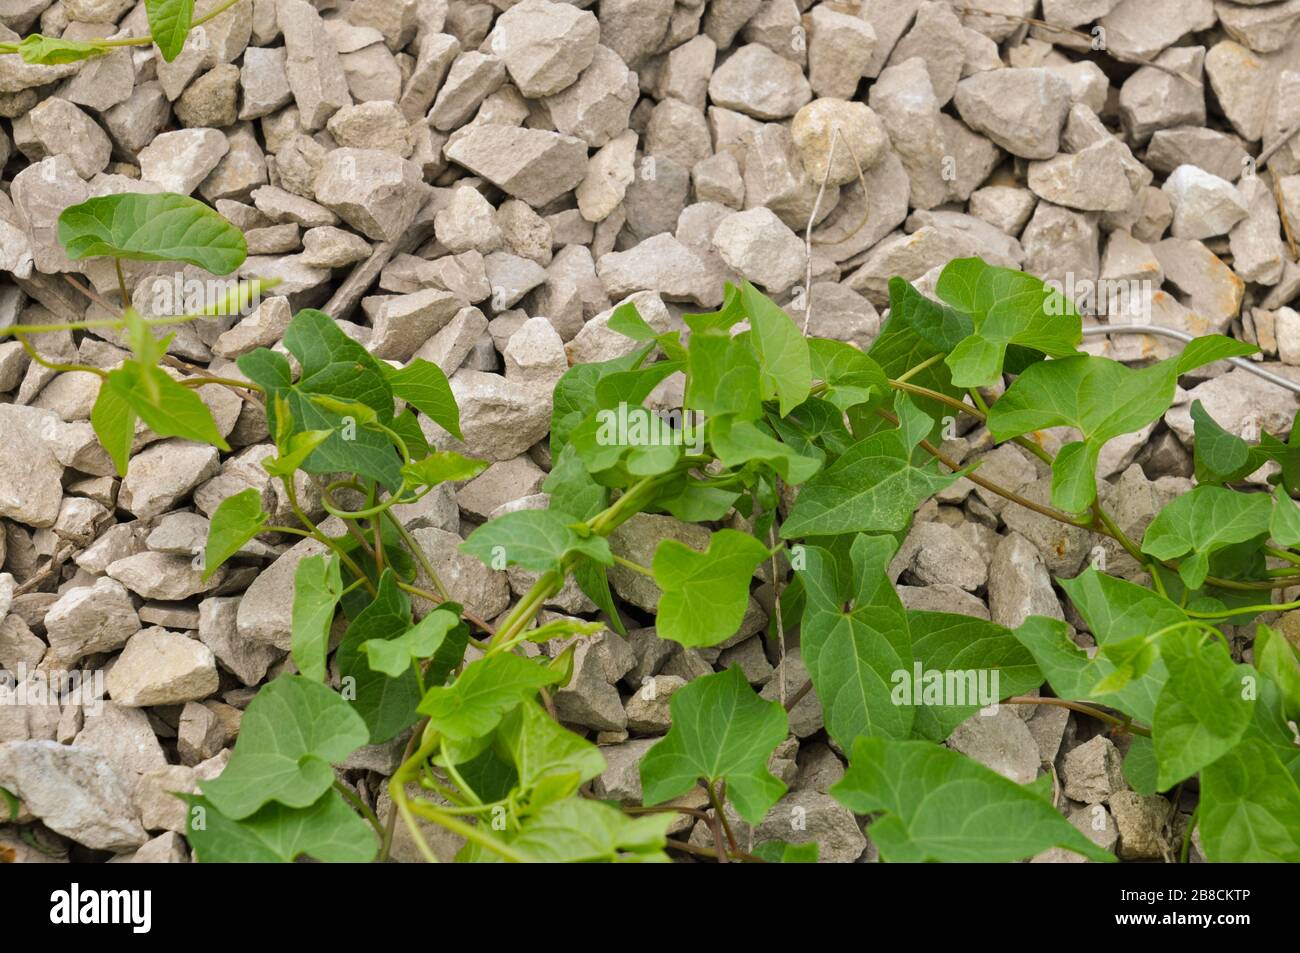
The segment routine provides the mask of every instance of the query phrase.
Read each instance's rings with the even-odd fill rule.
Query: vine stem
[[[1004,704],[1031,705],[1044,705],[1067,708],[1089,716],[1135,734],[1150,737],[1151,733],[1150,729],[1127,720],[1110,714],[1092,705],[1056,698],[1025,696],[1015,696],[1005,700]]]
[[[372,809],[362,800],[360,796],[340,780],[336,779],[333,784],[335,788],[358,812],[362,814],[380,836],[384,837],[384,829]]]

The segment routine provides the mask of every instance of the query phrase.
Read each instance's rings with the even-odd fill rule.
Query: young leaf
[[[453,741],[466,741],[483,736],[495,728],[504,716],[523,701],[532,698],[541,687],[559,682],[563,676],[561,672],[510,653],[497,653],[468,665],[452,685],[430,687],[419,705],[419,712],[429,717],[429,729],[440,733]]]
[[[711,418],[708,423],[709,442],[718,458],[730,467],[737,468],[754,461],[767,464],[781,476],[782,480],[791,485],[798,485],[805,482],[820,469],[821,461],[814,457],[802,455],[770,435],[765,426],[730,415]]]
[[[971,316],[974,333],[953,347],[945,361],[951,370],[953,384],[960,387],[980,387],[993,383],[1002,371],[1008,345],[1019,345],[1057,357],[1073,354],[1081,338],[1081,319],[1071,303],[1059,292],[1053,290],[1036,277],[1015,270],[991,266],[976,257],[951,261],[944,269],[935,287],[936,294],[958,311]]]
[[[1141,550],[1160,560],[1168,560],[1188,555],[1179,565],[1179,575],[1190,590],[1199,588],[1208,573],[1210,555],[1234,544],[1248,541],[1268,534],[1274,501],[1265,494],[1242,493],[1215,486],[1198,486],[1189,493],[1177,497],[1162,510],[1146,529]]]
[[[270,517],[261,510],[261,492],[254,488],[250,488],[224,499],[212,516],[205,550],[203,578],[207,579],[227,560],[238,552],[245,544],[259,533]]]
[[[325,682],[329,638],[336,607],[342,592],[340,563],[337,557],[317,554],[303,558],[296,567],[292,615],[292,633],[291,654],[295,664],[304,677],[320,682]]]
[[[808,342],[813,376],[825,385],[824,399],[841,410],[871,401],[884,403],[891,392],[887,375],[876,361],[853,346],[840,341],[825,339],[812,339]]]
[[[913,454],[933,423],[901,392],[894,402],[900,426],[872,434],[854,445],[832,464],[806,482],[780,532],[784,539],[862,532],[895,532],[903,530],[922,501],[958,480],[961,473],[941,474],[929,463],[922,467],[912,465]]]
[[[345,803],[338,792],[330,790],[312,805],[302,808],[289,808],[277,803],[269,804],[250,816],[237,821],[225,816],[210,799],[195,795],[178,795],[189,805],[186,836],[194,850],[196,860],[201,863],[291,863],[303,856],[330,863],[367,863],[375,857],[379,844],[372,828]]]
[[[177,57],[182,50],[192,22],[194,5],[194,0],[146,0],[146,10],[151,36],[161,52],[164,61],[170,63]]]
[[[119,476],[125,476],[127,471],[137,415],[120,391],[104,381],[100,387],[90,417],[93,430],[112,460]]]
[[[1253,648],[1255,667],[1278,687],[1286,716],[1292,719],[1300,719],[1300,662],[1294,649],[1280,633],[1265,625],[1258,625]]]
[[[606,761],[597,746],[559,725],[534,701],[528,699],[505,716],[496,732],[496,743],[516,769],[519,789],[527,795],[531,791],[530,806],[535,809],[550,801],[572,796],[583,783],[601,774],[606,768]]]
[[[262,688],[245,711],[236,745],[229,762],[220,776],[200,784],[203,795],[222,813],[235,821],[247,818],[272,800],[288,807],[304,808],[314,804],[334,783],[333,763],[342,761],[369,740],[365,725],[347,702],[327,687],[301,676],[281,676]]]
[[[939,352],[950,352],[975,332],[975,324],[969,313],[964,313],[944,304],[934,301],[921,293],[901,277],[892,277],[889,282],[890,315],[897,315],[898,320],[906,324],[929,345]]]
[[[1204,769],[1200,776],[1199,832],[1208,860],[1217,863],[1244,862],[1300,862],[1300,789],[1294,776],[1284,766],[1274,749],[1259,740],[1248,739]]]
[[[739,420],[758,420],[763,414],[761,395],[761,369],[757,358],[748,343],[749,335],[730,336],[724,332],[694,331],[688,344],[688,368],[685,406],[713,418],[732,414]]]
[[[414,662],[433,657],[443,643],[445,638],[461,622],[457,616],[445,610],[435,610],[427,615],[418,623],[399,636],[391,639],[380,638],[364,641],[360,646],[360,651],[368,657],[370,668],[386,675],[390,678],[399,678],[406,672],[411,670]]]
[[[1274,506],[1270,517],[1269,530],[1271,537],[1278,543],[1285,547],[1292,547],[1300,545],[1300,506],[1279,486],[1274,489]]]
[[[702,647],[716,645],[735,633],[741,624],[749,598],[749,583],[755,568],[769,556],[767,548],[751,535],[723,528],[712,534],[707,552],[701,553],[675,540],[668,539],[658,543],[653,562],[653,577],[662,591],[657,610],[657,631],[659,636],[689,647]]]
[[[1165,413],[1173,401],[1178,376],[1199,365],[1197,361],[1251,351],[1252,347],[1218,337],[1197,339],[1205,344],[1143,369],[1135,370],[1113,360],[1082,354],[1035,364],[1022,373],[993,406],[987,424],[999,442],[1037,430],[1060,426],[1077,428],[1084,439],[1065,445],[1053,468],[1053,504],[1071,513],[1085,511],[1095,499],[1095,469],[1102,446],[1115,437],[1142,429]]]
[[[868,833],[887,862],[1003,862],[1020,860],[1055,846],[1064,847],[1097,861],[1112,862],[1116,858],[1080,833],[1049,801],[1041,785],[1021,786],[967,757],[928,741],[895,741],[882,738],[857,738],[846,774],[829,792],[856,814],[884,814],[868,826]]]
[[[301,468],[306,458],[333,433],[328,430],[308,430],[288,435],[277,456],[263,459],[262,466],[272,477],[292,477],[295,471]],[[277,423],[283,422],[290,423],[285,418],[291,416],[283,396],[277,395],[277,401],[283,406],[277,415]]]
[[[424,359],[418,358],[411,361],[408,366],[399,370],[381,361],[379,365],[385,374],[394,395],[410,404],[457,439],[464,439],[460,427],[459,411],[446,376],[438,366]]]
[[[489,464],[485,461],[467,458],[453,451],[437,451],[402,467],[401,473],[409,486],[435,486],[445,482],[454,482],[468,480],[480,474]]]
[[[666,831],[672,818],[661,814],[633,819],[616,808],[598,801],[571,797],[551,803],[525,821],[519,833],[511,841],[511,846],[534,862],[545,863],[640,862],[666,862],[669,858],[663,853]]]
[[[277,435],[283,434],[278,408],[288,407],[293,422],[288,432],[329,430],[330,434],[300,465],[308,473],[348,472],[376,480],[394,493],[401,487],[400,459],[388,436],[320,407],[312,398],[323,394],[331,399],[363,404],[375,412],[379,422],[386,424],[393,419],[393,393],[378,362],[357,343],[345,335],[329,315],[308,308],[295,314],[284,336],[284,344],[298,360],[303,370],[297,383],[292,381],[290,365],[284,356],[262,347],[240,357],[237,362],[242,373],[268,391],[268,423]]]
[[[766,765],[777,745],[787,737],[787,715],[779,703],[764,701],[756,695],[738,666],[694,680],[673,694],[670,703],[672,726],[668,734],[644,755],[639,766],[645,804],[653,806],[683,795],[701,781],[711,785],[725,780],[727,794],[740,816],[756,825],[785,792],[787,786],[769,772]]]
[[[554,388],[550,443],[553,457],[558,458],[573,429],[589,417],[598,407],[596,388],[602,377],[639,367],[653,349],[652,345],[629,354],[606,362],[578,365],[569,369],[556,384]]]
[[[44,36],[40,34],[31,34],[17,44],[17,51],[25,63],[36,65],[62,65],[92,58],[106,54],[109,49],[99,45],[74,40]]]
[[[910,735],[916,708],[895,701],[893,687],[895,673],[901,672],[911,680],[913,657],[907,616],[886,572],[896,546],[890,537],[859,535],[851,546],[852,573],[844,578],[830,553],[816,546],[804,546],[806,569],[799,573],[806,595],[801,642],[802,657],[824,710],[827,730],[834,741],[847,749],[858,735],[877,735],[902,739]]]
[[[1216,639],[1206,643],[1201,631],[1182,629],[1168,634],[1161,640],[1161,656],[1168,669],[1168,678],[1159,697],[1152,724],[1152,739],[1159,768],[1157,786],[1162,791],[1195,773],[1236,746],[1252,721],[1255,698],[1244,689],[1246,677],[1255,677],[1250,666],[1235,665],[1224,644]]]
[[[244,262],[247,250],[243,233],[202,201],[174,193],[119,193],[97,197],[65,209],[58,218],[58,239],[72,260],[98,256],[147,261],[186,261],[215,275],[228,275]]]
[[[416,720],[416,708],[420,699],[419,684],[413,669],[408,665],[399,677],[390,677],[371,668],[367,654],[361,651],[362,645],[373,640],[397,639],[411,629],[412,621],[409,599],[399,587],[393,569],[387,568],[381,578],[376,597],[348,626],[336,655],[341,676],[353,679],[353,705],[368,726],[371,744],[380,744],[393,738]]]
[[[463,552],[476,556],[486,565],[495,568],[498,556],[503,557],[507,565],[517,565],[530,571],[543,572],[557,568],[566,555],[578,552],[606,565],[613,562],[606,539],[598,536],[580,536],[572,527],[578,520],[567,514],[549,510],[519,510],[498,516],[474,530],[461,546]]]
[[[787,313],[745,279],[741,282],[741,303],[751,323],[753,345],[761,367],[765,394],[775,394],[779,400],[780,412],[783,417],[809,397],[812,374],[808,343]]]
[[[195,391],[179,384],[159,367],[140,364],[134,360],[128,360],[120,367],[110,372],[101,385],[101,389],[112,389],[115,398],[125,404],[159,436],[171,436],[194,440],[228,450],[229,446],[217,429],[210,411]],[[121,433],[113,433],[117,439],[121,439]]]

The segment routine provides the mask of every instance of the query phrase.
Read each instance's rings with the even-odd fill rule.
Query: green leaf
[[[518,835],[512,839],[511,846],[534,862],[548,863],[637,862],[664,862],[668,860],[663,851],[667,828],[672,818],[663,814],[631,819],[619,809],[598,801],[573,797],[551,803],[525,821]]]
[[[970,314],[961,312],[947,305],[936,302],[917,291],[910,283],[899,277],[893,277],[889,280],[890,314],[907,325],[928,344],[938,352],[950,352],[975,332],[975,324]]]
[[[340,563],[337,557],[317,554],[303,558],[296,567],[292,611],[292,631],[291,654],[296,667],[307,678],[320,682],[325,682],[329,638],[336,607],[341,597],[343,587],[341,579]]]
[[[368,640],[360,644],[360,651],[367,655],[371,669],[380,672],[392,678],[400,678],[406,671],[411,671],[414,663],[434,656],[448,634],[460,623],[460,619],[453,613],[443,610],[435,610],[427,615],[417,624],[398,637],[390,639],[381,638]]]
[[[100,387],[90,417],[93,430],[112,460],[119,476],[126,476],[137,416],[131,405],[119,391],[104,381]]]
[[[385,374],[394,395],[411,405],[459,440],[463,440],[460,424],[459,411],[446,376],[438,366],[424,359],[415,358],[404,369],[395,369],[383,362],[378,363]]]
[[[1173,402],[1178,375],[1192,368],[1201,356],[1213,360],[1224,351],[1241,350],[1226,338],[1199,339],[1207,343],[1194,349],[1190,345],[1181,358],[1171,358],[1137,371],[1110,359],[1083,354],[1034,364],[1022,373],[990,410],[988,426],[999,443],[1038,430],[1061,426],[1079,429],[1084,439],[1064,446],[1054,466],[1052,497],[1054,505],[1071,513],[1086,511],[1096,497],[1095,470],[1102,446],[1113,438],[1140,430],[1162,416]]]
[[[210,524],[205,550],[203,579],[207,579],[225,562],[261,531],[270,518],[261,508],[261,492],[254,488],[250,488],[224,499],[213,514]]]
[[[143,365],[132,359],[106,375],[100,390],[110,389],[117,401],[125,404],[159,436],[171,436],[194,440],[228,450],[229,446],[217,429],[210,411],[195,391],[178,383],[159,367]],[[124,436],[116,430],[112,435],[119,440]]]
[[[1167,634],[1161,641],[1161,656],[1170,674],[1159,697],[1151,727],[1154,750],[1159,767],[1157,787],[1164,790],[1192,775],[1236,746],[1252,721],[1255,698],[1244,690],[1244,679],[1255,675],[1249,666],[1235,665],[1224,644],[1216,639],[1206,643],[1201,631],[1184,629]]]
[[[568,514],[549,509],[545,510],[518,510],[496,517],[472,532],[461,546],[463,552],[476,556],[486,565],[493,568],[503,568],[498,564],[503,558],[505,565],[517,565],[530,571],[543,572],[558,568],[561,561],[570,553],[580,553],[606,565],[612,564],[613,558],[605,538],[597,536],[580,536],[572,526],[580,522]]]
[[[26,37],[17,44],[17,52],[25,63],[36,65],[62,65],[101,56],[108,52],[107,48],[91,43],[33,34]]]
[[[1158,792],[1158,767],[1154,747],[1150,738],[1142,735],[1133,735],[1129,749],[1125,754],[1122,766],[1124,778],[1136,793],[1144,795],[1152,795]]]
[[[976,257],[951,261],[944,269],[936,285],[936,294],[958,311],[971,316],[974,333],[951,348],[945,362],[952,371],[952,384],[961,387],[980,387],[992,384],[1002,372],[1008,345],[1020,345],[1057,357],[1073,354],[1081,339],[1081,319],[1068,299],[1036,277],[1010,269],[991,266]],[[945,341],[949,342],[960,323],[949,320],[943,331]]]
[[[467,458],[453,451],[436,451],[419,460],[403,466],[401,472],[406,483],[411,486],[435,486],[445,482],[457,482],[471,479],[483,472],[488,466],[487,461]]]
[[[485,735],[499,723],[506,714],[522,702],[533,697],[540,688],[560,681],[562,673],[508,652],[487,656],[466,666],[455,682],[448,686],[436,686],[428,690],[419,705],[419,712],[429,717],[429,730],[436,731],[454,741],[465,741]]]
[[[272,477],[292,477],[295,471],[302,467],[305,459],[332,435],[331,430],[310,430],[291,434],[287,438],[285,445],[276,457],[263,459],[262,466]],[[282,396],[277,395],[277,400],[284,404],[281,414],[289,416],[287,404]],[[284,416],[277,415],[277,422],[284,420]]]
[[[966,391],[953,385],[949,366],[937,358],[945,353],[929,343],[898,315],[891,312],[882,324],[880,332],[866,354],[879,366],[887,378],[895,378],[910,372],[909,382],[960,400]],[[932,418],[939,418],[950,412],[945,404],[926,398],[917,400],[919,408]],[[920,372],[914,369],[923,364],[927,365]],[[874,422],[878,420],[873,413],[869,419]]]
[[[379,422],[387,425],[393,418],[393,392],[378,362],[323,312],[307,309],[296,313],[285,333],[284,345],[298,359],[303,372],[294,383],[286,357],[262,347],[237,359],[241,372],[268,391],[268,424],[274,434],[283,434],[278,408],[288,407],[292,420],[291,432],[324,430],[331,433],[300,465],[305,472],[318,474],[353,473],[378,481],[394,493],[401,486],[400,459],[389,437],[325,409],[312,399],[317,396],[362,404],[374,411]]]
[[[841,410],[867,402],[884,402],[891,392],[887,374],[876,361],[852,345],[836,340],[815,338],[809,341],[812,375],[826,385],[823,397]]]
[[[783,481],[791,485],[800,485],[820,469],[821,461],[814,457],[803,456],[770,435],[761,425],[729,415],[711,418],[708,423],[709,441],[717,457],[730,467],[737,468],[751,462],[760,462],[769,466],[780,475]]]
[[[757,845],[754,849],[754,854],[769,863],[801,864],[808,863],[817,863],[818,857],[818,844],[815,840],[800,844],[794,844],[778,840],[773,840]]]
[[[178,795],[189,805],[186,835],[199,863],[290,863],[302,857],[333,863],[368,863],[378,852],[378,840],[372,828],[345,803],[338,792],[331,790],[310,806],[296,809],[272,803],[242,820],[233,820],[221,811],[210,799],[194,795]]]
[[[344,699],[325,686],[301,676],[280,676],[260,690],[244,713],[238,738],[228,765],[218,778],[200,783],[203,795],[222,813],[234,820],[243,820],[273,800],[288,807],[303,808],[314,804],[334,783],[333,763],[341,762],[369,740],[365,725]]]
[[[890,537],[859,535],[851,546],[852,574],[841,573],[832,554],[816,546],[804,546],[805,569],[799,573],[806,595],[801,641],[801,654],[824,710],[827,731],[836,743],[847,748],[859,734],[903,738],[910,734],[916,709],[895,699],[893,687],[896,672],[912,679],[913,656],[907,615],[886,573],[896,545]]]
[[[653,576],[662,593],[658,606],[656,622],[658,635],[689,647],[704,647],[719,644],[738,630],[748,604],[750,580],[754,571],[769,555],[767,548],[751,535],[723,528],[712,534],[707,551],[701,553],[676,540],[666,539],[659,543],[653,561]]]
[[[1271,537],[1278,543],[1285,547],[1292,547],[1300,545],[1300,506],[1279,486],[1274,489],[1274,506],[1270,517],[1269,530]]]
[[[983,707],[1007,697],[1028,693],[1040,686],[1044,679],[1032,655],[1006,627],[966,615],[908,610],[907,617],[914,666],[921,665],[923,686],[928,673],[938,672],[947,678],[955,675],[957,688],[965,694],[967,705],[919,703],[913,684],[912,703],[917,706],[912,729],[914,736],[942,742],[958,725]],[[981,691],[990,696],[986,701]]]
[[[151,36],[158,47],[165,62],[171,63],[182,50],[193,19],[194,0],[146,0],[146,10]]]
[[[576,793],[580,785],[604,772],[607,763],[598,748],[580,736],[564,728],[548,715],[536,701],[527,700],[505,716],[496,732],[496,742],[517,771],[518,785],[525,794],[532,792],[529,802],[533,810],[550,801],[568,797]]]
[[[1251,739],[1242,743],[1203,770],[1200,777],[1199,831],[1207,859],[1216,863],[1247,862],[1300,862],[1300,788],[1275,751],[1262,741]]]
[[[899,532],[907,526],[920,502],[956,481],[962,474],[940,474],[930,462],[919,468],[912,463],[914,452],[933,424],[905,394],[899,393],[894,402],[900,426],[872,434],[855,444],[832,464],[806,482],[780,532],[786,539],[810,536],[825,536],[861,532]]]
[[[578,365],[569,369],[556,384],[554,391],[550,442],[553,457],[557,458],[569,439],[573,429],[589,417],[598,407],[596,392],[597,385],[604,377],[638,367],[653,350],[653,346],[648,346],[630,354],[604,362]]]
[[[1200,401],[1196,400],[1192,404],[1190,413],[1194,424],[1194,446],[1195,474],[1198,483],[1219,483],[1232,482],[1244,478],[1264,461],[1252,454],[1252,449],[1244,440],[1220,427],[1205,410]]]
[[[1279,632],[1263,624],[1257,627],[1253,649],[1255,667],[1265,676],[1278,686],[1287,717],[1300,721],[1300,662],[1293,648]]]
[[[1189,493],[1177,497],[1162,510],[1147,528],[1143,539],[1142,550],[1160,560],[1168,560],[1191,554],[1179,566],[1179,575],[1190,590],[1199,588],[1208,573],[1210,555],[1234,544],[1249,541],[1268,533],[1273,501],[1267,495],[1242,493],[1215,486],[1198,486]]]
[[[244,236],[237,228],[200,200],[173,193],[120,193],[97,197],[65,209],[59,216],[57,234],[69,257],[74,260],[97,256],[146,261],[186,261],[215,275],[228,275],[244,262],[247,252]]]
[[[351,621],[336,654],[341,677],[352,680],[352,704],[368,726],[371,744],[380,744],[393,738],[417,719],[416,711],[420,698],[420,688],[414,671],[408,666],[399,677],[390,677],[373,669],[361,646],[371,641],[397,639],[411,629],[412,621],[409,599],[398,586],[396,574],[389,567],[382,575],[375,599]]]
[[[747,281],[741,280],[741,303],[751,322],[752,343],[761,367],[764,395],[774,394],[778,400],[782,417],[809,397],[812,376],[811,363],[808,344],[800,330],[782,308]]]
[[[408,454],[413,460],[417,461],[428,455],[431,449],[423,432],[420,427],[417,416],[411,408],[407,407],[400,412],[389,426],[398,436],[406,447]]]
[[[767,770],[767,762],[788,731],[787,715],[779,703],[759,699],[738,666],[716,674],[696,679],[674,693],[670,701],[672,726],[668,734],[644,755],[639,766],[645,804],[653,806],[683,795],[701,781],[710,785],[725,780],[727,795],[742,818],[756,825],[785,793],[787,787]]]
[[[899,741],[873,737],[856,739],[845,777],[831,788],[831,794],[856,814],[883,813],[866,831],[888,862],[1003,862],[1020,860],[1057,845],[1098,861],[1115,861],[1115,857],[1085,837],[1039,793],[1039,785],[1021,786],[969,758],[928,741]]]
[[[749,335],[731,336],[727,333],[695,331],[691,336],[688,347],[688,367],[685,406],[713,418],[730,414],[741,420],[758,420],[763,414],[761,395],[761,370],[758,359],[749,345]]]

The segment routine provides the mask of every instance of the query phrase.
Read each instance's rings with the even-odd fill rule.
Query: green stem
[[[611,554],[615,564],[619,565],[639,573],[653,578],[653,571],[631,560],[626,559],[616,554]]]
[[[335,788],[358,812],[362,814],[365,818],[382,838],[384,834],[383,826],[369,806],[353,791],[346,785],[336,779],[334,783]]]
[[[941,360],[946,356],[942,353],[936,353],[908,370],[899,376],[893,383],[898,384],[905,382]]]
[[[63,364],[49,361],[37,352],[25,335],[19,338],[24,351],[39,365],[58,372],[82,372],[94,374],[102,379],[107,378],[107,372],[102,369],[87,365],[73,364]]]
[[[427,555],[414,537],[389,510],[385,510],[382,515],[392,524],[407,548],[415,558],[443,601],[450,601],[450,594],[434,569]]]
[[[1274,547],[1265,547],[1265,552],[1270,555],[1296,565],[1300,566],[1300,555],[1292,552]]]
[[[482,805],[482,801],[473,789],[457,771],[454,761],[450,756],[447,750],[444,737],[440,742],[439,747],[443,762],[443,768],[468,802],[473,805]]]
[[[466,840],[494,853],[511,863],[527,863],[529,859],[498,839],[486,834],[478,827],[464,822],[445,813],[440,809],[425,801],[418,801],[410,803],[410,809],[429,820],[462,837]]]
[[[202,376],[188,378],[180,382],[183,386],[195,388],[207,385],[219,385],[252,391],[260,394],[265,395],[265,389],[255,383],[217,376]]]
[[[362,580],[368,592],[372,595],[377,595],[377,589],[375,585],[350,556],[336,541],[324,534],[305,512],[300,505],[291,475],[280,477],[292,510],[301,523],[310,530],[310,535],[331,550],[356,578]]]

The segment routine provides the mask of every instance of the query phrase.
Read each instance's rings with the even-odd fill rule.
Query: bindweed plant
[[[28,64],[50,66],[64,65],[101,56],[120,48],[156,45],[165,62],[171,62],[181,53],[193,31],[244,0],[225,0],[203,15],[195,17],[195,0],[146,0],[145,4],[149,30],[149,36],[108,39],[92,39],[83,41],[33,34],[17,42],[0,42],[0,54],[17,54]]]
[[[665,861],[671,850],[729,861],[812,861],[816,845],[753,840],[736,820],[757,827],[787,791],[768,763],[789,732],[787,710],[812,690],[849,769],[830,794],[862,817],[883,861],[1015,861],[1057,846],[1098,861],[1115,860],[1061,815],[1047,775],[1022,786],[943,744],[957,726],[992,703],[1060,705],[1099,723],[1125,744],[1124,777],[1138,794],[1172,791],[1197,778],[1200,800],[1182,843],[1184,857],[1194,828],[1210,861],[1300,860],[1300,665],[1290,644],[1256,616],[1300,606],[1272,599],[1300,581],[1300,443],[1267,435],[1251,446],[1194,406],[1198,486],[1156,515],[1140,540],[1127,536],[1098,494],[1097,457],[1109,440],[1144,429],[1170,409],[1180,375],[1255,348],[1222,336],[1201,337],[1172,357],[1138,369],[1079,351],[1082,319],[1059,293],[1029,275],[962,258],[944,268],[933,300],[894,278],[888,319],[866,353],[841,341],[806,338],[785,312],[750,284],[729,288],[720,311],[685,315],[683,330],[656,331],[627,303],[608,322],[631,342],[626,356],[569,369],[554,388],[548,508],[508,511],[472,531],[461,548],[496,570],[515,565],[537,581],[495,625],[460,607],[394,509],[480,472],[487,464],[431,445],[422,420],[459,439],[459,414],[445,375],[423,359],[398,368],[376,359],[319,310],[297,312],[279,350],[258,349],[237,360],[245,381],[197,375],[175,379],[158,364],[168,343],[128,307],[115,324],[128,334],[133,356],[114,370],[59,365],[103,378],[91,422],[123,472],[139,420],[152,431],[225,446],[195,388],[236,387],[263,405],[276,451],[262,465],[281,485],[297,522],[277,526],[254,489],[228,497],[212,515],[204,570],[211,575],[261,533],[313,540],[293,579],[291,673],[274,678],[248,705],[228,767],[188,799],[190,843],[199,861],[386,860],[400,823],[426,861],[440,859],[423,832],[430,823],[463,841],[457,861]],[[811,684],[779,702],[758,696],[738,666],[690,682],[670,697],[672,726],[639,763],[643,805],[614,804],[593,798],[589,783],[606,769],[600,749],[556,719],[553,694],[569,682],[581,641],[625,624],[608,579],[613,566],[654,581],[657,636],[694,649],[721,645],[740,630],[755,586],[767,587],[773,656],[797,635]],[[1094,566],[1059,583],[1098,646],[1085,652],[1063,620],[1033,616],[1014,630],[968,615],[905,609],[888,569],[921,504],[962,478],[1018,507],[1115,541],[1132,562],[1126,578]],[[224,275],[244,258],[240,233],[197,201],[164,195],[102,197],[64,211],[58,234],[71,257],[184,261]],[[959,414],[1051,467],[1051,501],[1034,501],[950,457],[940,445]],[[703,550],[665,539],[647,567],[614,552],[609,536],[637,513],[663,513],[712,530]],[[386,789],[393,806],[386,823],[335,770],[360,748],[408,739]],[[538,617],[570,581],[601,609],[601,620]],[[681,412],[661,416],[646,407],[651,391],[675,373],[686,379]],[[667,837],[680,813],[707,824],[711,848]],[[298,500],[303,480],[317,484],[328,520],[317,524]],[[1272,493],[1237,486],[1266,463],[1276,464]],[[1254,623],[1253,664],[1243,662],[1229,637]],[[943,682],[952,672],[985,674],[954,695]],[[682,804],[701,785],[711,810]],[[1043,432],[1067,434],[1054,455]]]

